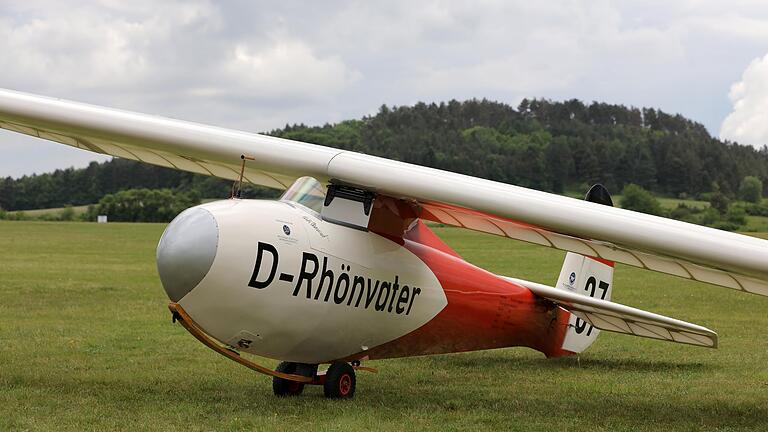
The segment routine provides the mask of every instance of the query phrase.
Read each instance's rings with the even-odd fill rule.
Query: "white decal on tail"
[[[613,272],[613,262],[600,260],[570,252],[566,254],[562,269],[557,282],[556,288],[603,300],[610,300],[611,295]],[[576,353],[582,352],[594,342],[600,331],[575,315],[571,314],[568,329],[562,345],[562,349]]]

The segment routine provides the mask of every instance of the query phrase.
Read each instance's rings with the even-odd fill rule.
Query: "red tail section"
[[[442,311],[424,326],[396,340],[370,349],[366,353],[370,359],[457,352],[516,346],[527,346],[540,351],[549,357],[571,354],[561,349],[567,327],[569,314],[549,301],[533,294],[529,289],[506,280],[465,261],[422,222],[415,220],[399,240],[403,246],[419,257],[437,277],[444,290],[448,303]]]
[[[409,230],[405,233],[404,238],[411,241],[427,246],[440,251],[457,258],[462,259],[460,255],[444,242],[428,227],[421,220],[417,220],[416,224]]]

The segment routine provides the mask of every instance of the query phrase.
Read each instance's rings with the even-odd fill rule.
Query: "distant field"
[[[704,208],[709,207],[709,203],[707,201],[703,201],[687,199],[660,197],[656,197],[663,208],[670,209],[676,208],[680,203],[684,203],[688,206],[694,208]],[[614,195],[612,193],[611,197],[615,206],[620,206],[623,195],[618,194]],[[573,192],[569,192],[565,194],[573,198],[582,199],[584,194]]]
[[[46,215],[52,216],[60,214],[65,208],[61,207],[59,208],[39,209],[9,212],[10,214],[23,212],[27,216],[36,218],[41,216]],[[88,205],[84,205],[82,206],[73,206],[72,208],[76,216],[83,214],[87,211]]]
[[[60,214],[65,208],[63,207],[59,207],[57,208],[39,209],[19,211],[12,211],[8,213],[12,214],[19,213],[23,212],[27,217],[36,218],[46,215],[49,216],[55,216]],[[87,212],[88,205],[84,205],[80,206],[72,206],[75,216],[79,216]],[[201,203],[206,203],[219,200],[222,198],[206,198],[201,200]]]
[[[689,207],[702,209],[709,207],[709,202],[697,200],[685,200],[677,198],[670,198],[656,197],[663,209],[674,209],[681,203],[683,203]],[[759,232],[768,231],[768,217],[760,216],[751,216],[747,215],[747,224],[741,229],[748,232]],[[612,195],[612,198],[616,206],[620,206],[623,195]],[[581,198],[577,193],[571,192],[566,195],[576,198]]]
[[[746,216],[747,220],[747,224],[743,230],[748,231],[763,232],[768,231],[768,217],[760,216]]]
[[[688,206],[694,208],[704,208],[709,207],[709,202],[705,201],[693,200],[686,200],[675,198],[657,198],[657,199],[663,208],[671,209],[676,208],[679,204],[683,203]],[[616,202],[621,202],[620,200],[623,196],[618,196]]]
[[[615,282],[615,301],[705,325],[720,332],[721,349],[712,350],[605,333],[589,351],[578,358],[549,360],[529,349],[518,348],[431,357],[369,362],[380,374],[360,374],[354,401],[325,401],[319,388],[311,388],[296,400],[272,397],[270,380],[221,357],[199,344],[178,325],[171,325],[166,298],[155,272],[154,252],[163,224],[111,224],[0,222],[0,430],[152,430],[173,431],[244,430],[471,430],[570,431],[765,430],[768,419],[768,342],[763,332],[768,320],[768,299],[618,265]],[[457,229],[444,228],[437,231],[470,261],[495,271],[552,284],[559,270],[563,253]]]
[[[689,200],[685,200],[673,198],[657,198],[662,206],[665,208],[675,208],[678,204],[683,202],[690,207],[704,208],[709,206],[709,203],[705,201]],[[29,210],[22,211],[27,215],[33,217],[38,217],[46,214],[49,215],[54,215],[59,213],[65,208],[62,207],[56,208]],[[72,207],[76,215],[79,215],[87,211],[87,205],[75,206]],[[611,197],[618,207],[622,197],[621,195],[616,195]],[[219,200],[222,198],[203,198],[200,203],[206,203]],[[569,193],[566,195],[576,198],[583,198],[574,193]],[[18,213],[16,212],[8,212],[11,213]]]
[[[690,207],[701,208],[709,207],[709,203],[705,201],[689,200],[685,200],[674,198],[657,198],[664,209],[672,209],[677,207],[679,203],[684,203]],[[756,216],[747,216],[747,223],[743,230],[752,232],[761,231],[768,231],[768,217]],[[44,216],[55,217],[61,214],[64,208],[51,208],[47,209],[27,210],[22,212],[29,218],[39,218]],[[76,218],[87,211],[87,205],[77,206],[72,207]],[[611,196],[618,207],[621,201],[622,195]],[[220,198],[203,198],[200,203],[205,203],[220,200]],[[574,198],[581,198],[575,191],[565,194]],[[20,212],[9,212],[11,214]]]

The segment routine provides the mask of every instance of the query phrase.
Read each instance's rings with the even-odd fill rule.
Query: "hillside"
[[[524,100],[517,108],[485,99],[401,107],[382,106],[376,115],[322,126],[288,125],[284,128],[271,131],[272,135],[376,155],[542,190],[562,193],[567,190],[583,190],[585,185],[600,181],[617,194],[626,183],[635,183],[660,195],[697,197],[716,188],[731,197],[737,191],[741,180],[748,175],[757,176],[768,186],[768,147],[758,151],[751,147],[722,141],[710,135],[702,125],[679,115],[671,115],[655,109],[596,103],[586,104],[576,100],[557,102],[545,100]],[[106,194],[133,188],[169,188],[181,191],[195,191],[202,197],[227,197],[231,182],[188,173],[116,159],[102,164],[93,163],[85,169],[66,169],[47,174],[0,180],[0,208],[15,210],[57,207],[95,203]],[[250,196],[274,196],[274,192],[253,189]]]

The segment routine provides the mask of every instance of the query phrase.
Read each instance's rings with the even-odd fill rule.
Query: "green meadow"
[[[615,277],[614,301],[707,326],[719,332],[721,348],[712,350],[603,332],[594,346],[578,357],[549,360],[533,350],[524,348],[369,362],[380,374],[359,373],[356,397],[349,401],[325,400],[320,387],[308,387],[300,398],[277,399],[272,395],[271,381],[208,350],[177,324],[172,324],[166,298],[155,269],[154,252],[164,224],[109,224],[0,221],[0,431],[50,430],[65,431],[143,430],[176,431],[252,430],[413,430],[626,431],[768,430],[768,340],[763,333],[768,324],[768,299],[618,265]],[[495,272],[552,284],[558,273],[564,253],[506,239],[450,228],[436,228],[439,234],[469,261]]]

